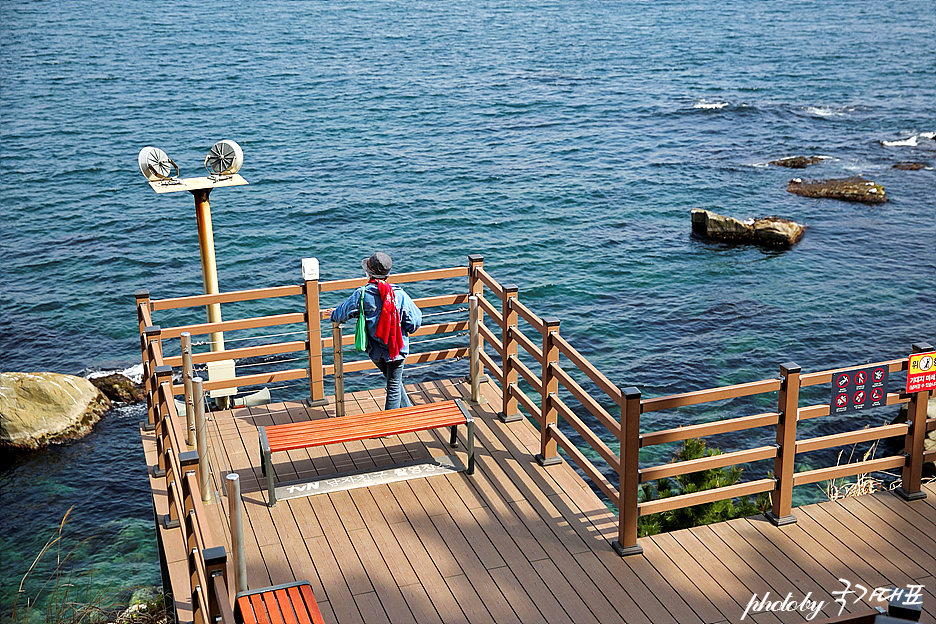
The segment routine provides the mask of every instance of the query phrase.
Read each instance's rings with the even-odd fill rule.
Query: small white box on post
[[[210,362],[207,363],[208,381],[220,381],[234,379],[236,375],[235,370],[235,364],[234,360],[220,360],[222,361]],[[232,396],[237,394],[237,387],[209,390],[209,397],[214,398]]]

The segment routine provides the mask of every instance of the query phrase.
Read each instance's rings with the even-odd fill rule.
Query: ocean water
[[[165,149],[187,177],[201,175],[204,153],[220,138],[234,139],[244,148],[246,187],[216,190],[211,196],[220,282],[222,290],[299,283],[301,257],[319,257],[324,280],[358,276],[360,259],[378,248],[391,253],[399,272],[457,265],[479,252],[495,278],[520,285],[520,299],[538,313],[562,318],[561,332],[617,384],[639,386],[647,397],[773,377],[781,362],[795,361],[808,371],[905,356],[914,341],[936,342],[936,173],[935,12],[928,1],[802,0],[780,3],[678,1],[473,0],[455,5],[414,0],[358,2],[174,2],[157,5],[100,0],[6,1],[0,4],[0,263],[0,370],[81,373],[131,367],[138,359],[132,292],[146,287],[158,298],[199,293],[201,281],[193,205],[188,193],[156,196],[137,171],[136,156],[145,144]],[[116,410],[85,440],[4,464],[0,471],[0,598],[6,607],[30,561],[71,506],[75,534],[98,531],[87,560],[103,582],[127,579],[122,563],[133,559],[133,583],[158,582],[142,462],[133,413]],[[741,218],[777,215],[807,224],[805,239],[787,252],[706,242],[690,235],[689,211],[697,206]],[[798,197],[784,190],[792,177],[828,178],[861,175],[884,185],[890,201],[874,206]],[[737,402],[698,411],[659,416],[645,427],[656,428],[771,406]],[[884,413],[810,424],[818,434],[883,421]],[[770,166],[767,161],[797,154],[828,157],[805,172]],[[461,362],[412,372],[410,380],[465,373]],[[724,449],[745,448],[753,437],[715,439]],[[893,170],[894,162],[924,161],[923,171]]]

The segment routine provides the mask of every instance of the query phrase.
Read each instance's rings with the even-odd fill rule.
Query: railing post
[[[513,397],[510,388],[517,384],[518,374],[513,365],[512,359],[517,357],[518,346],[512,335],[512,330],[517,329],[518,315],[510,303],[518,297],[518,286],[514,284],[503,284],[504,298],[502,302],[502,316],[504,323],[504,328],[502,333],[503,355],[502,362],[504,379],[502,397],[502,410],[498,415],[501,421],[506,423],[520,420],[522,416],[519,412],[517,399]]]
[[[234,561],[236,590],[235,594],[248,590],[247,579],[242,514],[242,507],[241,492],[238,473],[227,473],[227,491],[229,503],[229,512],[232,548],[232,554]]]
[[[172,367],[163,365],[155,367],[155,377],[156,389],[154,394],[155,412],[156,421],[154,425],[154,429],[156,436],[156,443],[158,458],[158,462],[154,469],[153,475],[158,478],[166,475],[166,460],[165,456],[167,439],[167,424],[165,416],[168,412],[168,406],[163,405],[161,397],[160,387],[165,383],[171,387],[172,375]]]
[[[194,412],[194,404],[192,380],[194,373],[194,366],[192,356],[192,344],[190,332],[182,332],[180,336],[184,391],[185,391],[186,442],[188,446],[194,446],[196,442],[195,437]]]
[[[141,353],[141,358],[143,366],[142,382],[144,387],[147,405],[147,420],[141,422],[141,428],[146,431],[151,431],[155,422],[152,400],[154,381],[151,377],[152,369],[149,354],[149,347],[145,332],[147,328],[146,321],[140,310],[141,306],[145,306],[149,310],[150,300],[149,290],[139,290],[134,293],[138,319]]]
[[[536,457],[537,462],[542,466],[551,465],[561,463],[562,459],[558,454],[557,444],[550,435],[549,430],[550,425],[557,425],[557,411],[553,406],[552,399],[558,393],[558,381],[552,372],[551,365],[558,362],[559,350],[554,340],[554,336],[558,334],[560,322],[558,318],[546,316],[543,320],[544,326],[542,341],[543,358],[541,406],[540,415],[540,431],[541,439],[540,452]]]
[[[340,417],[345,415],[345,411],[343,381],[343,344],[341,324],[332,322],[333,346],[334,381],[335,391],[335,400],[336,416]]]
[[[636,387],[620,387],[622,396],[620,405],[621,419],[619,434],[620,451],[619,494],[618,506],[619,512],[619,523],[618,538],[612,545],[614,549],[621,557],[643,553],[642,547],[637,542],[637,535],[639,512],[638,502],[640,481],[639,468],[641,393]]]
[[[926,494],[921,488],[922,471],[924,451],[924,441],[927,435],[926,426],[929,390],[912,393],[908,407],[907,420],[909,428],[905,438],[904,452],[907,461],[902,469],[901,486],[894,491],[904,499],[909,501],[926,498]],[[935,348],[927,343],[913,343],[912,348],[912,353],[923,353],[931,351]]]
[[[480,321],[480,307],[477,295],[471,295],[468,300],[469,302],[469,324],[470,346],[470,395],[469,404],[473,405],[477,405],[488,402],[480,396],[481,371],[480,351],[481,345],[481,337],[479,329]]]
[[[302,271],[304,283],[305,305],[305,311],[307,323],[307,336],[308,344],[310,396],[308,400],[308,405],[313,407],[326,405],[328,401],[324,395],[324,385],[322,355],[321,314],[319,302],[319,261],[315,258],[303,258],[302,263]]]
[[[223,577],[225,582],[225,587],[228,587],[227,578],[227,555],[223,546],[205,548],[201,554],[205,565],[206,575],[209,587],[202,588],[202,596],[208,596],[205,622],[215,622],[217,617],[221,615],[221,609],[219,598],[216,594],[214,587],[213,579],[219,575]],[[230,598],[224,595],[223,599],[227,600]]]
[[[160,340],[161,330],[160,326],[149,326],[144,329],[141,339],[142,343],[144,367],[143,376],[146,392],[148,420],[143,430],[152,431],[158,419],[158,399],[157,395],[158,387],[155,377],[156,364],[154,355],[155,345]]]
[[[780,365],[780,371],[782,379],[778,400],[778,409],[779,417],[776,432],[777,453],[774,470],[775,485],[772,495],[772,509],[766,513],[767,519],[776,526],[781,526],[794,523],[798,520],[792,513],[792,496],[796,450],[799,392],[801,367],[791,361]]]
[[[468,257],[468,290],[469,298],[481,296],[483,292],[483,284],[476,274],[476,269],[483,268],[483,255],[477,254],[470,254]],[[477,366],[477,378],[479,383],[485,381],[484,374],[484,367],[479,358]],[[478,345],[477,350],[479,354],[483,348],[483,337],[478,334]],[[483,311],[478,307],[478,324],[482,323],[483,315]]]
[[[210,468],[208,460],[208,435],[205,412],[205,406],[203,390],[203,379],[195,376],[192,381],[193,388],[195,419],[196,446],[198,455],[198,474],[199,488],[203,502],[212,502],[210,487]]]

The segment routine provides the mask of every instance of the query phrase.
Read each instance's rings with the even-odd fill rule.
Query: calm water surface
[[[894,171],[896,161],[936,162],[934,68],[936,18],[931,3],[812,0],[778,3],[670,1],[515,2],[474,0],[456,5],[414,1],[131,4],[112,1],[0,2],[0,197],[3,269],[0,273],[0,370],[79,372],[130,367],[138,357],[131,293],[148,287],[156,298],[199,293],[201,282],[192,200],[187,193],[157,197],[141,179],[135,157],[145,144],[164,148],[191,178],[214,141],[231,137],[244,147],[246,188],[217,190],[211,197],[222,290],[299,283],[301,257],[319,257],[325,279],[357,276],[360,259],[378,247],[391,253],[400,272],[463,264],[468,253],[481,253],[496,278],[520,285],[520,298],[538,313],[562,318],[562,332],[616,383],[639,386],[647,397],[772,377],[780,362],[795,361],[806,371],[904,356],[913,341],[936,341],[934,171]],[[7,463],[0,471],[0,600],[8,607],[22,573],[71,505],[73,535],[95,534],[86,551],[101,582],[155,583],[158,575],[133,410],[112,412],[86,440]],[[803,242],[786,252],[708,243],[690,236],[689,211],[698,206],[744,218],[777,214],[808,225]],[[878,207],[801,198],[784,191],[791,177],[840,177],[859,174],[883,184],[891,201]],[[644,425],[657,428],[771,405],[768,400],[660,417]],[[804,173],[766,165],[768,160],[797,154],[829,157]],[[883,421],[884,412],[838,422],[809,421],[818,434]],[[411,379],[465,374],[460,362],[412,372]],[[724,449],[743,448],[755,438],[716,439]]]

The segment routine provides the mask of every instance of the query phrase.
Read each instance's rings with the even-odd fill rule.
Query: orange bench
[[[276,504],[274,472],[272,466],[272,453],[396,435],[446,427],[451,427],[450,447],[457,447],[457,426],[467,425],[467,474],[474,474],[474,427],[473,418],[459,399],[447,401],[358,415],[354,415],[269,426],[259,428],[262,468],[267,480],[270,507]]]
[[[292,583],[239,593],[236,597],[234,610],[235,620],[238,624],[325,624],[313,594],[310,584],[306,581]]]

